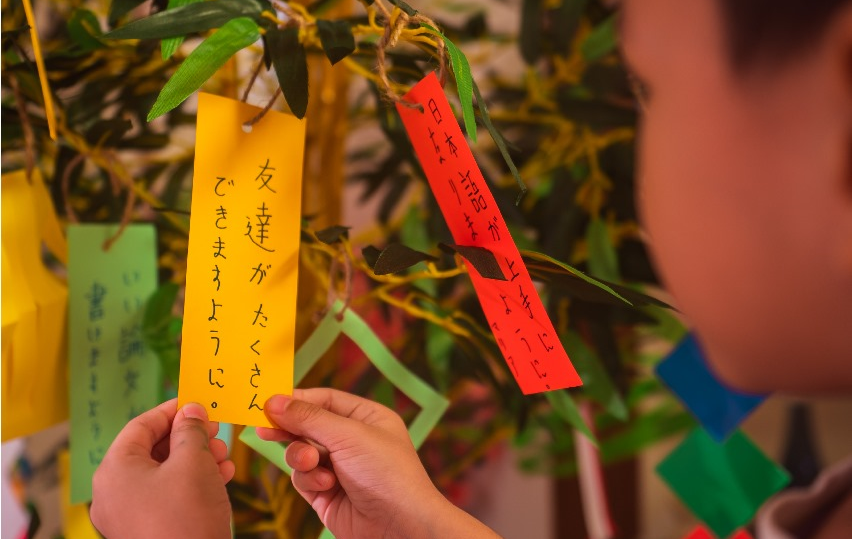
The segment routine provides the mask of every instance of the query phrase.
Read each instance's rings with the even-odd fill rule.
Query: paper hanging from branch
[[[64,240],[51,224],[56,218],[39,173],[35,168],[31,184],[24,170],[2,175],[2,441],[28,435],[68,419],[68,393],[66,331],[68,289],[66,285],[45,266],[42,257],[42,239],[48,239],[61,260]]]
[[[540,299],[494,198],[485,181],[435,74],[431,72],[403,98],[419,108],[397,104],[397,109],[457,246],[484,248],[493,253],[505,280],[487,279],[468,263],[470,276],[488,322],[511,371],[524,394],[529,394],[578,386],[582,383],[561,344],[545,308]]]
[[[190,229],[189,250],[178,403],[197,402],[205,406],[212,420],[244,425],[271,426],[262,411],[265,402],[272,394],[292,392],[301,200],[302,165],[305,137],[305,122],[285,113],[270,111],[246,133],[242,124],[258,115],[260,109],[234,100],[200,93]]]
[[[152,225],[129,225],[107,251],[103,250],[104,241],[115,236],[119,225],[85,224],[68,226],[69,252],[69,340],[71,503],[81,503],[91,500],[92,476],[114,438],[129,420],[160,403],[163,385],[160,364],[154,353],[145,346],[141,327],[145,303],[157,286],[157,257],[156,232]]]
[[[700,423],[716,442],[722,442],[766,399],[768,395],[744,393],[730,388],[710,370],[695,334],[688,334],[663,361],[656,366],[655,371],[657,375],[671,390]]]

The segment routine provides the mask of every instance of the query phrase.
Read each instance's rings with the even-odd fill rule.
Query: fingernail
[[[202,405],[195,403],[186,403],[181,409],[183,413],[186,418],[194,419],[198,419],[204,421],[208,421],[208,415],[206,409]]]
[[[285,407],[287,403],[290,399],[286,396],[282,395],[274,395],[268,399],[265,408],[266,411],[270,413],[277,414],[283,413]]]

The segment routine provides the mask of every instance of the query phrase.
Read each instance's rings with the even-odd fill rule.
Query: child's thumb
[[[208,449],[209,440],[208,429],[208,416],[204,407],[196,403],[186,403],[177,413],[172,428],[170,438],[170,456],[193,455],[200,451]]]

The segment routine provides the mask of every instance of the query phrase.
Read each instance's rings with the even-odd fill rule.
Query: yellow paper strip
[[[67,332],[67,287],[43,263],[38,211],[33,185],[27,180],[25,171],[21,170],[2,175],[2,240],[3,262],[2,296],[3,326],[3,348],[2,441],[30,434],[67,419],[68,415],[68,400],[67,357],[65,343]]]
[[[35,18],[30,0],[23,0],[24,9],[28,24],[30,27],[30,32],[35,60],[39,76],[45,107],[45,113],[51,139],[56,140],[56,124],[55,115],[47,74],[42,55]]]
[[[68,450],[62,450],[58,456],[61,501],[60,502],[62,529],[65,539],[102,539],[92,524],[89,515],[88,504],[84,503],[76,504],[71,504],[70,469],[70,456]]]
[[[306,124],[291,115],[270,111],[246,133],[242,124],[257,115],[260,109],[226,98],[200,93],[199,100],[188,261],[179,388],[179,405],[192,401],[205,405],[212,420],[244,425],[271,426],[261,410],[269,395],[292,392],[298,257],[300,228],[302,167]]]

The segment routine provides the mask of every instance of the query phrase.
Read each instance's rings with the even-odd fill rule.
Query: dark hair
[[[831,18],[844,6],[850,4],[852,0],[719,0],[723,22],[727,27],[729,52],[735,68],[745,68],[757,59],[785,60],[798,53],[806,51],[808,47],[814,45],[830,22]]]

